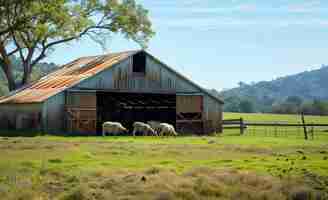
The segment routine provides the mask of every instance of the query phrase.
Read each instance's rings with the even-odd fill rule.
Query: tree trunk
[[[27,84],[31,82],[31,76],[32,66],[30,65],[30,61],[25,61],[27,62],[23,63],[23,76],[21,81],[20,84],[17,84],[14,77],[13,70],[12,71],[13,67],[12,64],[9,58],[5,57],[7,58],[1,59],[0,60],[0,65],[2,68],[7,79],[9,92],[10,91],[12,91],[18,89],[18,88]]]
[[[24,71],[22,80],[21,84],[22,86],[27,84],[31,82],[31,67],[29,63],[24,63],[23,65]]]
[[[0,66],[1,65],[7,79],[8,84],[8,88],[10,92],[11,91],[18,89],[18,88],[27,84],[31,82],[31,73],[30,66],[26,65],[23,65],[24,69],[24,71],[22,79],[20,83],[21,84],[17,84],[14,77],[13,72],[12,70],[13,66],[12,67],[10,62],[9,65],[4,62],[0,62]]]
[[[9,91],[13,91],[13,90],[17,89],[17,84],[16,84],[12,69],[11,63],[7,61],[7,62],[4,60],[0,62],[0,64],[7,79],[8,87]]]
[[[16,84],[11,68],[9,71],[5,72],[6,78],[7,78],[8,86],[9,91],[12,91],[17,89],[17,84]]]
[[[2,42],[0,42],[0,66],[1,66],[6,77],[7,78],[8,86],[9,91],[13,91],[13,90],[17,89],[17,87],[14,76],[13,71],[13,67],[9,57],[7,53],[5,48],[4,47]]]

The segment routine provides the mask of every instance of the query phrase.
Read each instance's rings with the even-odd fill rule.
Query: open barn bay
[[[144,137],[64,137],[44,136],[27,138],[19,137],[8,138],[4,137],[0,138],[1,159],[0,164],[0,195],[6,199],[238,199],[297,199],[303,197],[317,197],[323,199],[327,198],[328,172],[328,137],[323,136],[319,139],[306,141],[301,138],[295,138],[227,135],[208,137],[188,137],[166,138]]]

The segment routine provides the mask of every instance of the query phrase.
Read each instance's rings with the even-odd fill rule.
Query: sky
[[[326,51],[328,47],[328,0],[311,0],[136,0],[148,10],[156,35],[151,40],[147,51],[162,61],[206,88],[213,88],[220,90],[236,87],[240,81],[248,83],[256,82],[265,80],[269,81],[276,78],[308,70],[320,68],[322,64],[328,64],[328,55]],[[113,35],[107,45],[107,50],[103,50],[100,46],[89,40],[83,40],[58,47],[45,61],[64,64],[79,57],[141,48],[135,42],[124,39],[118,35]]]

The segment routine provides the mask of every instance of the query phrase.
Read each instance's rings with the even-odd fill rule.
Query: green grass
[[[242,137],[237,130],[227,130],[221,135],[209,137],[179,137],[175,138],[135,137],[70,137],[47,136],[27,137],[0,137],[0,196],[5,199],[105,199],[206,199],[298,199],[301,195],[305,199],[312,199],[316,196],[321,196],[323,200],[328,198],[328,133],[316,128],[314,140],[304,141],[302,132],[298,129],[279,129],[277,136],[265,132],[273,133],[274,129],[259,127],[255,130],[249,127]],[[224,118],[229,119],[242,117],[247,121],[254,121],[283,122],[296,123],[300,121],[299,116],[289,115],[255,114],[224,113]],[[307,123],[328,123],[328,117],[306,116]]]
[[[245,122],[259,122],[278,123],[301,124],[301,116],[297,115],[273,114],[249,113],[224,113],[224,119],[238,119],[242,117]],[[276,126],[278,127],[270,126],[248,126],[244,133],[251,135],[259,136],[260,137],[272,136],[286,137],[292,140],[296,138],[302,139],[304,137],[303,126],[294,127],[290,127]],[[313,137],[318,140],[325,139],[328,132],[328,127],[322,127],[309,127],[307,128],[310,138],[312,138],[311,130],[313,130]],[[328,124],[328,116],[314,116],[307,115],[305,118],[306,123],[309,124],[315,123],[316,124]],[[226,129],[225,134],[233,134],[237,132],[234,130],[230,130]]]
[[[315,130],[314,140],[304,141],[302,131],[291,129],[280,129],[277,136],[263,133],[274,131],[260,126],[256,131],[249,127],[243,136],[239,135],[238,130],[227,130],[221,135],[209,137],[188,137],[166,138],[144,137],[71,137],[44,136],[28,137],[0,137],[0,196],[4,199],[104,199],[216,199],[295,199],[300,196],[310,199],[317,195],[328,198],[328,134],[322,130]],[[255,114],[225,113],[223,117],[229,119],[242,117],[247,121],[271,121],[295,123],[300,121],[299,116],[289,115]],[[307,123],[328,123],[328,117],[306,116]]]
[[[128,176],[131,172],[141,176],[145,173],[164,173],[158,176],[167,176],[167,172],[173,173],[178,182],[185,179],[185,175],[201,167],[208,171],[213,169],[215,174],[224,174],[226,170],[237,170],[227,173],[233,173],[238,180],[241,176],[239,173],[262,177],[269,177],[283,181],[286,177],[303,178],[308,172],[317,177],[328,177],[328,137],[307,141],[300,138],[293,139],[281,137],[237,136],[223,134],[223,136],[207,137],[180,137],[176,138],[132,137],[66,137],[44,136],[29,138],[18,137],[14,138],[0,138],[0,194],[1,192],[1,178],[4,184],[7,177],[30,177],[35,188],[41,187],[40,180],[55,182],[59,180],[63,182],[59,194],[65,193],[66,188],[72,187],[70,181],[77,179],[79,183],[73,186],[78,186],[80,192],[80,182],[91,184],[89,179],[95,176],[114,177]],[[228,199],[233,197],[226,196],[231,187],[220,185],[224,188],[221,195]],[[212,181],[214,185],[221,183],[210,180],[211,175],[205,175],[206,184]],[[197,180],[188,176],[188,181],[198,185]],[[201,195],[205,191],[193,190],[196,196]],[[43,186],[41,189],[36,189],[37,193],[44,190]],[[211,192],[211,188],[207,188],[205,192]],[[219,191],[212,191],[214,196]]]
[[[310,169],[318,173],[328,175],[328,171],[325,165],[328,161],[323,160],[324,154],[320,153],[323,149],[327,149],[328,145],[328,137],[318,140],[306,141],[302,139],[291,139],[280,137],[276,138],[270,137],[242,136],[212,137],[187,137],[162,139],[158,138],[151,138],[142,137],[138,138],[126,137],[107,138],[93,137],[51,137],[20,138],[16,138],[0,141],[1,155],[0,168],[12,168],[10,169],[26,167],[20,163],[29,162],[36,170],[42,162],[46,163],[47,167],[57,167],[70,171],[92,169],[105,167],[112,169],[145,169],[152,166],[158,166],[171,168],[181,172],[196,166],[203,166],[221,167],[230,166],[233,168],[241,168],[265,172],[267,169],[265,165],[284,164],[275,160],[277,154],[285,154],[297,159],[299,155],[296,151],[301,150],[308,154],[309,158],[306,162],[299,161],[300,166],[305,166],[309,165]],[[251,162],[244,163],[244,158]],[[227,165],[226,160],[232,160]],[[266,159],[265,163],[261,159]]]

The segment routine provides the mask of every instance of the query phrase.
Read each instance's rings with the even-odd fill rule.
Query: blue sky
[[[150,11],[150,16],[152,20],[156,35],[150,42],[148,51],[178,71],[185,74],[204,87],[213,88],[220,90],[235,87],[239,81],[248,83],[266,80],[271,80],[278,77],[318,68],[323,64],[328,64],[328,55],[326,51],[328,47],[328,1],[312,0],[200,0],[138,0],[142,5]],[[102,54],[105,52],[96,44],[87,39],[57,48],[46,61],[62,64],[82,56]],[[118,36],[113,36],[108,43],[108,50],[104,53],[140,48],[136,44]]]

